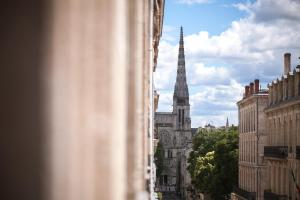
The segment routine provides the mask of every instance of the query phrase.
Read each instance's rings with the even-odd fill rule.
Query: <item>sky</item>
[[[190,98],[192,127],[204,126],[209,123],[219,127],[225,125],[227,116],[230,124],[238,125],[238,118],[236,102],[242,99],[244,91],[244,86],[258,78],[263,89],[267,88],[267,84],[276,79],[281,77],[283,72],[283,54],[289,51],[292,55],[292,70],[300,62],[298,58],[300,54],[300,0],[171,0],[165,0],[165,6],[163,32],[159,47],[158,64],[154,76],[155,88],[160,94],[158,111],[171,111],[173,94],[176,76],[180,26],[183,26],[185,47],[186,67]]]

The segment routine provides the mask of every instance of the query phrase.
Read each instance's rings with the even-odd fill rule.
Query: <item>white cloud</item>
[[[279,76],[282,72],[283,54],[286,52],[292,52],[292,64],[294,67],[297,63],[297,58],[300,54],[300,12],[300,1],[296,0],[258,0],[253,3],[249,2],[244,4],[236,4],[236,8],[249,12],[248,16],[239,20],[232,22],[230,27],[219,35],[211,35],[206,31],[201,30],[197,33],[185,36],[185,47],[187,76],[190,87],[190,99],[192,107],[192,121],[193,125],[202,124],[205,122],[213,121],[215,125],[223,125],[228,114],[232,123],[237,123],[236,103],[242,96],[243,86],[257,78],[261,79],[261,83],[266,83]],[[172,93],[175,81],[177,63],[178,45],[172,45],[171,41],[162,39],[160,46],[158,65],[155,77],[155,84],[158,89],[163,89],[160,97],[164,96],[164,91]],[[173,104],[171,99],[169,105]],[[163,103],[167,106],[167,101]]]
[[[199,86],[199,91],[196,91],[196,93],[190,95],[190,101],[192,114],[199,115],[203,114],[208,115],[216,114],[225,111],[232,110],[236,110],[236,103],[240,98],[243,92],[243,86],[235,81],[236,80],[231,79],[229,85],[219,85],[203,86]]]
[[[159,59],[158,63],[159,67],[157,67],[155,75],[155,87],[159,90],[170,88],[175,84],[176,69],[177,63],[177,50],[176,46],[173,46],[169,43],[163,40],[160,42],[159,49]]]
[[[196,85],[200,84],[201,86],[205,85],[224,84],[229,83],[230,72],[229,68],[223,67],[222,66],[218,67],[213,66],[209,67],[205,66],[204,63],[200,63],[196,62],[198,63],[192,63],[188,68],[188,75],[189,81],[188,79],[189,84]]]
[[[211,0],[177,0],[177,3],[184,4],[189,4],[187,5],[196,4],[203,4],[210,3],[213,1]]]
[[[172,110],[173,95],[172,91],[161,91],[163,92],[159,92],[159,102],[158,111],[171,112]]]
[[[300,18],[300,5],[298,0],[258,0],[257,2],[253,3],[247,2],[249,3],[244,4],[238,3],[240,4],[235,4],[234,6],[243,11],[245,11],[249,13],[251,18],[257,21],[263,22],[267,22],[277,20],[299,20]]]

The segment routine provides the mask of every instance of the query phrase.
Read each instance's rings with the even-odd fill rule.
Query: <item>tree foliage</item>
[[[211,152],[209,152],[204,156],[203,157],[199,156],[196,160],[195,167],[195,169],[192,176],[196,178],[196,181],[194,181],[194,183],[197,188],[201,188],[204,192],[208,193],[209,192],[211,187],[210,183],[212,183],[210,181],[213,177],[214,167],[215,169],[214,151]],[[202,181],[197,181],[198,180],[204,180]]]
[[[154,156],[156,168],[156,176],[159,177],[163,171],[164,167],[163,165],[164,151],[162,144],[159,141],[154,155]]]
[[[192,183],[198,191],[210,194],[213,199],[221,200],[222,199],[228,199],[234,185],[236,185],[238,180],[238,137],[237,128],[233,127],[227,129],[219,129],[212,131],[200,130],[196,135],[193,140],[193,150],[191,153],[188,161],[189,163],[188,169],[191,175],[192,179]]]

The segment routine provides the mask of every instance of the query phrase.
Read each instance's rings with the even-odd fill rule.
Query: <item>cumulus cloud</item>
[[[199,86],[199,91],[198,91],[190,96],[190,100],[192,107],[191,111],[196,114],[200,112],[200,113],[207,114],[212,112],[218,113],[221,111],[228,110],[232,110],[236,109],[236,103],[239,99],[240,95],[242,95],[243,91],[243,86],[235,81],[236,80],[231,79],[230,84],[226,85],[219,85],[203,86]],[[216,108],[215,111],[211,110],[215,108]]]
[[[157,67],[155,75],[155,87],[159,90],[170,89],[174,84],[176,75],[177,61],[177,51],[176,46],[173,46],[169,43],[163,40],[160,42],[159,51],[159,59],[158,63],[159,67]]]
[[[245,4],[235,4],[234,6],[243,11],[245,11],[249,13],[250,14],[250,18],[256,20],[256,21],[266,23],[266,22],[280,20],[280,21],[285,20],[292,20],[292,21],[300,19],[300,15],[299,8],[300,10],[300,5],[298,0],[259,0],[258,2],[252,3],[249,2]]]
[[[224,120],[227,116],[231,119],[232,123],[236,123],[236,115],[233,115],[233,113],[236,113],[236,103],[240,98],[243,92],[243,86],[235,81],[236,80],[231,79],[229,85],[219,85],[203,86],[199,86],[198,91],[190,96],[191,112],[192,116],[199,116],[208,118],[201,124],[210,123],[219,126],[224,125]],[[200,123],[192,117],[192,121],[193,125]],[[221,120],[214,120],[216,119],[223,119]]]
[[[196,62],[197,63],[192,63],[188,68],[188,81],[190,85],[202,85],[200,86],[207,85],[228,84],[230,81],[229,77],[231,76],[231,73],[229,68],[220,66],[216,67],[217,66],[213,66],[209,67],[204,65],[206,64],[199,62],[200,63]]]
[[[296,0],[257,0],[257,1],[234,5],[236,8],[247,12],[248,16],[231,23],[230,27],[218,35],[210,35],[206,30],[201,30],[197,33],[185,36],[185,49],[188,84],[194,88],[190,92],[190,99],[192,107],[192,122],[194,126],[204,123],[198,120],[203,120],[206,122],[212,121],[218,125],[223,124],[227,114],[230,116],[230,120],[235,123],[237,122],[236,102],[242,98],[242,94],[243,86],[258,77],[264,85],[279,76],[280,76],[283,70],[283,54],[286,52],[292,52],[292,65],[294,66],[298,63],[297,58],[300,54],[300,23],[297,22],[300,20],[300,1]],[[160,51],[157,71],[155,77],[155,83],[158,88],[172,93],[175,81],[177,61],[178,45],[173,45],[170,41],[162,40],[160,47]]]
[[[160,95],[159,98],[159,105],[158,107],[159,111],[170,112],[171,112],[173,107],[172,108],[173,95],[172,91],[160,91],[159,94]]]

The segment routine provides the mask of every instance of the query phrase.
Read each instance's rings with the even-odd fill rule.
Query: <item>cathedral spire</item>
[[[180,36],[179,46],[178,61],[178,65],[185,65],[185,61],[184,48],[183,32],[183,29],[181,25]]]
[[[181,25],[180,34],[180,47],[184,48],[182,47],[184,47],[183,34],[183,28]]]
[[[228,116],[226,122],[226,127],[229,127],[229,123]]]
[[[178,55],[178,59],[177,74],[175,86],[174,91],[174,98],[180,99],[180,100],[184,101],[184,104],[188,105],[189,103],[189,96],[188,87],[186,81],[186,74],[185,63],[184,44],[183,33],[183,29],[181,26],[180,33],[179,50]]]

